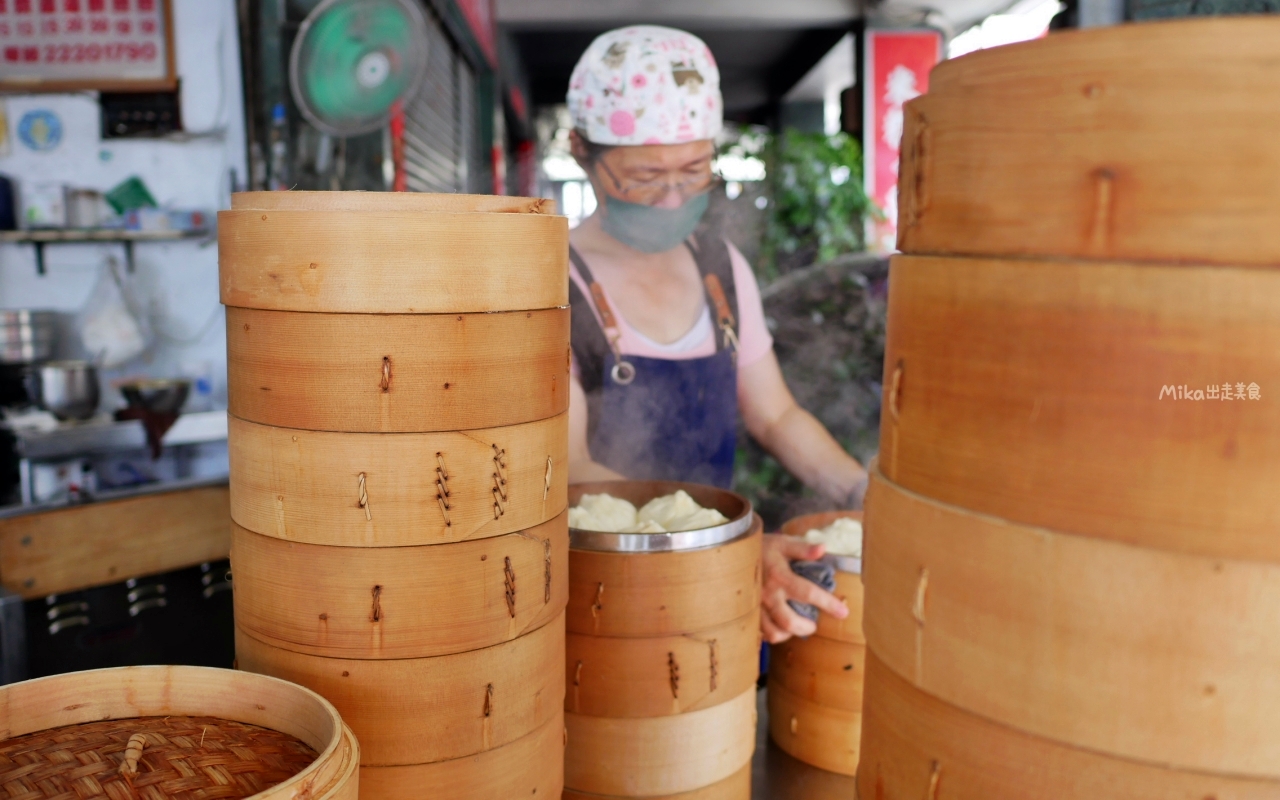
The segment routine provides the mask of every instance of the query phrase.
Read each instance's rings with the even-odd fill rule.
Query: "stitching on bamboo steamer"
[[[249,532],[232,523],[231,551],[238,575],[234,602],[237,623],[258,639],[283,648],[311,654],[367,659],[428,657],[488,647],[532,631],[562,613],[567,600],[568,515],[562,514],[530,531],[462,543],[362,550],[355,559],[351,549],[289,542]],[[548,550],[554,567],[551,593],[526,592],[511,596],[513,606],[507,603],[506,560],[510,557],[512,574],[522,569],[545,575]]]
[[[753,686],[744,693],[712,707],[682,714],[651,718],[613,719],[566,713],[565,722],[571,744],[565,751],[565,785],[573,791],[605,795],[647,797],[693,791],[729,778],[749,762],[754,749],[756,692]]]
[[[631,554],[578,550],[570,550],[568,626],[572,632],[609,637],[645,637],[698,632],[730,622],[749,613],[759,605],[760,585],[754,580],[760,556],[762,522],[757,516],[750,533],[723,545],[692,551],[644,554],[641,558]],[[603,603],[606,586],[611,600]]]
[[[516,612],[516,576],[512,564],[511,559],[508,555],[504,560],[504,577],[505,597],[508,610],[510,617],[514,619]]]
[[[546,215],[277,210],[266,214],[244,210],[219,212],[219,255],[221,300],[225,305],[297,312],[346,313],[443,313],[499,311],[557,307],[568,303],[568,234],[565,218]],[[483,275],[485,280],[456,281],[458,274]],[[378,242],[377,253],[370,251],[369,242]]]
[[[858,765],[862,713],[820,705],[804,698],[779,684],[771,684],[767,692],[769,715],[770,736],[780,748],[797,759],[826,770],[847,775],[856,775]]]
[[[866,704],[863,719],[862,752],[864,765],[893,765],[892,769],[860,769],[858,786],[861,797],[925,797],[935,762],[946,773],[943,797],[999,800],[1051,797],[1057,800],[1096,800],[1103,797],[1124,797],[1130,800],[1166,800],[1170,798],[1231,798],[1235,800],[1269,800],[1280,794],[1280,782],[1176,769],[1055,743],[966,712],[914,687],[887,667],[870,651],[867,663]]]
[[[367,490],[367,484],[366,473],[362,472],[358,476],[358,506],[364,510],[366,521],[372,521],[372,515]]]
[[[563,713],[564,673],[563,619],[559,617],[533,632],[493,647],[431,658],[375,660],[318,657],[266,645],[238,626],[235,646],[241,669],[275,676],[312,689],[330,699],[361,742],[363,765],[418,764],[474,755],[515,741]],[[487,707],[488,717],[478,713]],[[505,700],[496,704],[498,694]]]
[[[566,634],[566,647],[568,711],[594,717],[609,718],[654,717],[685,713],[711,707],[734,697],[757,684],[759,611],[755,611],[721,626],[693,634],[652,637],[609,638],[576,633]]]
[[[886,363],[911,360],[913,376],[897,427],[886,414],[881,438],[898,441],[890,478],[905,488],[948,503],[1025,524],[1196,555],[1280,562],[1280,543],[1272,522],[1280,517],[1271,450],[1253,443],[1275,440],[1280,430],[1263,391],[1280,380],[1280,271],[1234,267],[899,256],[895,258]],[[1230,402],[1171,398],[1173,384],[1220,388],[1223,380],[1233,380]],[[1259,400],[1249,400],[1245,380],[1259,383]],[[1009,336],[1010,315],[1024,325],[1022,335]],[[1203,436],[1173,435],[1171,431],[1201,431]],[[1151,464],[1177,464],[1177,469],[1152,469]],[[993,365],[999,365],[1000,381],[991,381]],[[1195,493],[1186,489],[1194,474]]]
[[[1280,565],[1187,555],[1015,524],[943,504],[900,488],[874,473],[866,545],[876,555],[875,570],[868,574],[866,624],[869,645],[888,668],[941,700],[1014,729],[1097,752],[1196,771],[1280,778],[1272,756],[1274,720],[1280,713],[1280,694],[1255,679],[1280,658],[1273,631],[1274,611],[1280,607]],[[929,623],[922,629],[908,609],[923,563],[929,571]]]
[[[468,430],[518,424],[552,417],[567,409],[568,377],[562,356],[569,337],[569,308],[563,307],[531,311],[472,314],[317,314],[228,307],[228,401],[230,414],[262,424],[311,430],[382,433]]]
[[[492,477],[494,485],[492,489],[493,501],[494,519],[498,520],[505,514],[508,498],[507,494],[506,465],[505,459],[506,451],[493,444],[493,472]]]
[[[567,505],[567,471],[556,468],[547,489],[545,463],[549,451],[556,459],[565,457],[567,414],[550,419],[503,428],[456,432],[392,434],[351,434],[270,427],[229,417],[229,451],[231,467],[231,513],[239,524],[263,534],[320,544],[372,547],[432,544],[498,535],[533,527],[561,513]],[[493,519],[492,443],[495,439],[503,442],[507,495],[506,512],[499,521]],[[351,498],[361,472],[366,475],[366,498],[378,493],[380,513],[375,517]],[[424,491],[423,476],[428,476],[430,488]]]
[[[473,756],[420,764],[392,766],[362,766],[360,773],[361,789],[367,796],[390,800],[422,800],[425,787],[430,787],[429,796],[465,798],[559,798],[563,785],[564,726],[561,712],[557,710],[553,718],[522,738]]]

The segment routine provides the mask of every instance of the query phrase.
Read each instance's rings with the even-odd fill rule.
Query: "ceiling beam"
[[[860,0],[683,0],[682,0],[496,0],[498,23],[515,28],[557,28],[613,26],[627,24],[714,25],[719,28],[745,28],[760,27],[807,28],[839,25],[860,17]]]

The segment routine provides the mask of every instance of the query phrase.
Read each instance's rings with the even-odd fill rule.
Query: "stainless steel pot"
[[[37,400],[40,406],[62,420],[84,420],[93,416],[97,409],[100,398],[100,388],[96,369],[91,363],[84,361],[54,361],[35,368],[35,377]]]
[[[44,361],[52,356],[56,337],[56,311],[22,310],[0,310],[0,363],[13,364],[23,364]]]
[[[729,521],[713,527],[681,532],[643,534],[598,532],[570,528],[570,548],[582,550],[637,553],[683,551],[716,546],[733,540],[749,532],[755,522],[751,502],[737,493],[715,487],[689,483],[664,481],[619,480],[571,484],[568,488],[568,500],[571,507],[579,503],[583,495],[603,493],[626,500],[639,507],[651,500],[683,489],[700,505],[720,511]]]

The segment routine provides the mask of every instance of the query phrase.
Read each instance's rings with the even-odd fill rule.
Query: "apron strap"
[[[621,385],[628,385],[635,379],[635,366],[624,359],[619,346],[621,331],[603,288],[595,280],[585,262],[574,249],[570,247],[570,256],[583,279],[587,283],[600,318],[600,323],[597,328],[601,328],[607,346],[614,356],[615,363],[611,372],[611,378]]]
[[[708,231],[700,233],[694,237],[689,246],[701,273],[708,298],[716,315],[716,325],[721,334],[715,338],[716,352],[729,348],[736,354],[738,350],[738,322],[734,313],[737,308],[737,295],[729,246],[723,238]]]

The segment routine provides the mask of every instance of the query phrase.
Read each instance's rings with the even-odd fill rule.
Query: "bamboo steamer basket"
[[[845,775],[856,775],[860,731],[865,640],[862,629],[863,589],[860,558],[828,555],[825,559],[835,562],[836,595],[846,602],[851,613],[842,621],[820,611],[815,634],[805,639],[795,638],[770,647],[768,696],[770,735],[782,750],[805,763]],[[835,511],[796,517],[783,525],[782,534],[799,537],[813,529],[823,529],[842,517],[862,521],[861,511]]]
[[[768,688],[768,705],[770,737],[783,751],[804,762],[828,771],[846,775],[855,775],[857,771],[862,721],[861,710],[850,710],[818,704],[792,692],[779,682],[771,681]]]
[[[11,797],[136,797],[139,790],[149,798],[211,796],[260,800],[296,800],[305,796],[322,800],[356,800],[360,748],[332,705],[311,691],[271,678],[219,669],[177,666],[142,666],[69,673],[0,687],[0,727],[6,740],[46,732],[39,744],[24,745],[22,753],[7,753],[0,761],[0,783]],[[319,755],[295,774],[256,793],[242,789],[270,773],[269,763],[281,760],[281,741],[275,730],[301,741]],[[230,722],[219,733],[247,737],[229,746],[201,742],[191,742],[196,731],[217,727],[219,722]],[[137,774],[127,781],[121,774],[122,763],[135,740],[134,730],[145,740],[136,763]],[[266,731],[241,731],[234,723],[256,726]]]
[[[553,717],[536,730],[506,745],[467,757],[431,763],[394,766],[361,766],[360,771],[361,785],[366,796],[383,800],[419,800],[425,796],[441,800],[511,800],[515,798],[556,798],[560,796],[564,781],[564,745],[566,737],[562,713],[557,709]]]
[[[390,433],[463,430],[511,425],[553,417],[568,410],[569,353],[569,308],[463,314],[316,314],[227,307],[228,413],[248,421],[268,425],[343,432]]]
[[[805,639],[795,638],[770,646],[769,667],[770,688],[777,683],[791,693],[808,702],[821,706],[848,711],[860,711],[862,703],[863,679],[866,646],[833,640],[815,635]]]
[[[1244,15],[1237,18],[1153,23],[1056,34],[1040,41],[983,51],[940,64],[931,74],[929,92],[906,106],[899,194],[900,250],[911,253],[1066,257],[1272,266],[1280,262],[1280,195],[1274,189],[1280,169],[1280,145],[1257,132],[1280,128],[1280,107],[1257,100],[1280,92],[1280,73],[1273,62],[1280,20]]]
[[[289,540],[322,545],[377,547],[435,544],[502,535],[534,527],[566,509],[568,414],[564,414],[515,426],[463,431],[399,434],[360,434],[313,431],[260,425],[233,417],[229,419],[229,447],[232,519],[250,531]]]
[[[647,638],[600,637],[571,633],[566,636],[566,711],[596,717],[658,717],[708,708],[738,696],[757,683],[760,642],[758,609],[725,625],[695,633]]]
[[[881,467],[886,477],[908,490],[978,512],[1034,526],[1210,557],[1280,562],[1280,491],[1280,419],[1269,409],[1280,375],[1280,271],[1239,268],[900,256],[895,259],[890,281]],[[1163,387],[1175,384],[1197,388],[1226,381],[1259,384],[1259,400],[1186,400],[1161,398]]]
[[[875,558],[867,582],[867,639],[883,663],[915,686],[961,709],[1026,732],[1080,747],[1192,770],[1280,778],[1274,722],[1280,714],[1280,683],[1273,677],[1280,652],[1280,565],[1187,555],[1050,531],[979,515],[916,495],[874,475],[869,502],[868,548]]]
[[[863,604],[863,585],[860,574],[844,569],[837,569],[835,574],[836,586],[834,594],[846,604],[850,613],[845,619],[840,620],[820,611],[815,635],[821,638],[854,644],[865,644],[862,626]],[[787,521],[780,531],[785,535],[802,536],[810,530],[824,528],[841,518],[862,519],[862,511],[833,511],[804,515]]]
[[[237,627],[236,642],[239,667],[296,682],[328,698],[339,710],[360,741],[363,753],[362,766],[409,765],[456,759],[495,749],[525,736],[560,715],[564,688],[563,668],[564,640],[563,617],[559,617],[535,631],[493,647],[431,658],[375,660],[318,657],[272,647]]]
[[[309,312],[427,314],[544,309],[568,304],[568,220],[554,214],[554,204],[540,199],[406,193],[304,192],[256,192],[233,195],[231,211],[219,212],[219,253],[222,303],[230,307]]]
[[[577,792],[620,797],[652,797],[693,791],[726,780],[749,763],[754,749],[756,724],[756,689],[752,687],[737,697],[713,707],[681,714],[649,718],[605,718],[566,713],[565,718],[569,744],[565,752],[565,784]]]
[[[568,503],[574,507],[584,494],[607,493],[637,504],[684,489],[703,507],[716,507],[737,526],[746,525],[746,533],[711,545],[679,550],[624,551],[587,550],[575,544],[572,528],[569,561],[570,581],[567,626],[570,633],[607,637],[658,637],[696,633],[721,626],[758,610],[760,599],[760,559],[763,525],[742,497],[716,488],[675,482],[649,481],[608,481],[570,485]],[[643,537],[635,534],[594,534],[603,537]]]
[[[1023,733],[958,709],[918,689],[879,662],[873,650],[868,654],[861,762],[858,777],[859,797],[889,800],[918,800],[922,798],[945,798],[957,800],[1187,800],[1269,800],[1280,795],[1280,782],[1174,769],[1157,764],[1124,759],[1057,743]]]
[[[688,792],[647,797],[643,800],[743,800],[750,797],[751,791],[752,765],[748,764],[728,778],[706,787]],[[566,789],[562,795],[562,800],[613,800],[609,796],[582,792]]]
[[[297,652],[334,658],[379,659],[422,658],[479,649],[514,639],[562,615],[567,599],[568,515],[563,512],[550,521],[526,531],[468,542],[418,547],[353,549],[294,543],[246,531],[232,523],[231,557],[236,579],[235,610],[237,624],[260,641]]]

